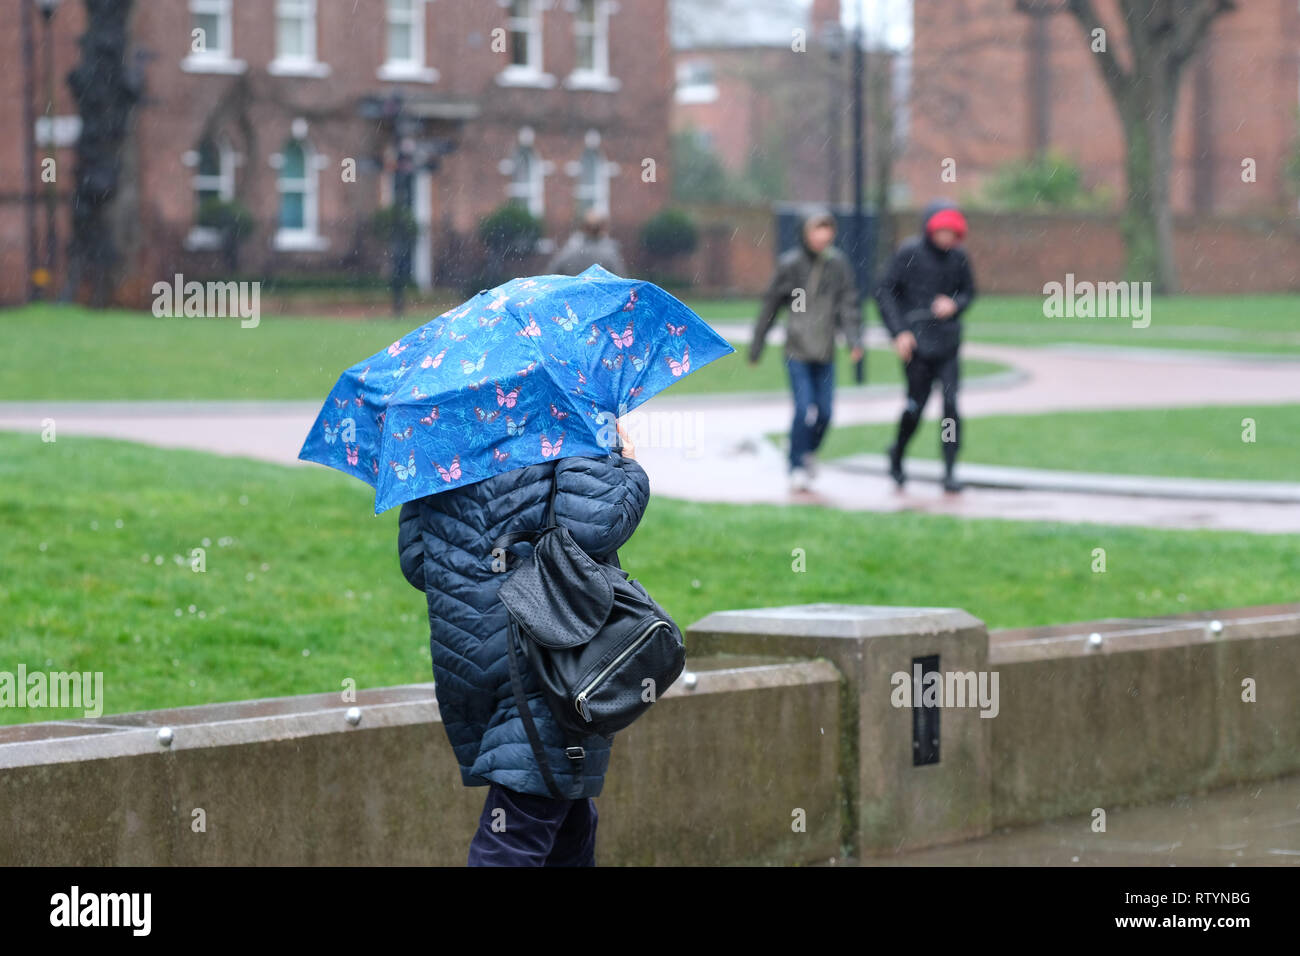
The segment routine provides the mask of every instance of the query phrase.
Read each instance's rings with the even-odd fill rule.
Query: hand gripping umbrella
[[[615,420],[680,379],[735,349],[686,305],[650,282],[621,278],[595,264],[577,277],[552,275],[516,279],[479,294],[346,370],[329,394],[298,455],[352,475],[376,488],[375,514],[408,501],[552,458],[605,455],[618,444]]]

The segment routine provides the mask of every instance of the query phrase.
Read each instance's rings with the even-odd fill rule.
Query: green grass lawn
[[[1044,296],[985,295],[978,298],[965,319],[965,330],[968,341],[1024,345],[1075,343],[1161,349],[1192,349],[1300,356],[1300,295],[1269,295],[1156,297],[1151,306],[1149,327],[1133,328],[1131,319],[1073,318],[1047,318],[1043,312]],[[758,310],[757,299],[730,300],[689,300],[694,309],[711,321],[751,321]],[[879,328],[878,312],[873,301],[868,306],[869,321]]]
[[[96,311],[75,307],[34,306],[0,312],[0,400],[323,399],[344,369],[379,350],[422,323],[417,314],[400,321],[287,318],[264,315],[256,328],[242,328],[238,319],[156,318],[146,312]],[[768,346],[758,366],[751,369],[741,351],[716,361],[674,386],[673,394],[780,391],[789,387],[780,347]],[[871,350],[867,380],[874,383],[901,382],[901,369],[892,351]],[[972,377],[1002,371],[1004,365],[971,360],[963,370]],[[843,385],[853,382],[847,350],[841,349],[836,376]]]
[[[402,579],[396,559],[396,508],[375,518],[370,488],[324,468],[295,468],[106,440],[65,437],[46,445],[35,436],[0,433],[0,632],[5,650],[3,669],[102,671],[106,713],[340,689],[345,678],[367,687],[431,680],[425,598]],[[963,607],[999,628],[1118,616],[1157,614],[1291,600],[1300,565],[1298,537],[961,520],[928,515],[844,513],[812,507],[703,505],[656,498],[621,560],[684,626],[713,610],[823,601]],[[0,708],[0,724],[77,717],[79,712]],[[1108,573],[1091,573],[1094,547],[1107,548]],[[191,571],[191,549],[206,548],[206,571]],[[806,572],[792,571],[793,548],[806,551]]]
[[[1300,481],[1300,405],[1252,406],[1067,413],[969,418],[963,421],[961,460],[976,463],[1074,471],[1240,480]],[[821,452],[826,459],[862,452],[881,454],[894,438],[895,424],[832,427]],[[939,419],[926,418],[909,445],[909,455],[925,458],[940,457]],[[1243,441],[1243,419],[1255,420],[1254,442]]]

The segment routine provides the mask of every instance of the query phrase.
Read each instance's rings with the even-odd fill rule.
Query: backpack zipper
[[[631,644],[597,675],[577,696],[575,700],[576,709],[589,724],[592,720],[587,703],[587,697],[592,691],[605,677],[634,651],[645,642],[655,629],[668,627],[668,623],[662,620],[656,620],[643,631],[636,641]]]

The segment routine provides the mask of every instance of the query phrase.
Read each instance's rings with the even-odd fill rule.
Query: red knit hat
[[[939,229],[948,229],[954,232],[958,239],[963,239],[967,231],[967,223],[961,212],[957,209],[949,207],[941,209],[929,218],[926,224],[927,235],[932,234]]]

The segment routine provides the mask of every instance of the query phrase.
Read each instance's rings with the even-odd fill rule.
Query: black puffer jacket
[[[957,351],[962,338],[962,316],[975,297],[976,289],[968,257],[960,246],[945,251],[934,245],[925,233],[924,223],[945,204],[935,203],[926,208],[921,235],[909,238],[900,245],[877,289],[875,297],[885,326],[892,338],[904,331],[911,331],[916,338],[918,354],[928,357],[948,356]],[[957,312],[951,318],[941,320],[933,316],[930,308],[934,298],[942,293],[956,300]]]
[[[506,573],[494,572],[491,545],[501,534],[542,529],[553,475],[558,483],[555,505],[555,520],[569,530],[577,544],[597,559],[606,559],[629,539],[644,513],[649,493],[647,474],[635,461],[617,454],[602,458],[568,458],[527,466],[402,505],[399,522],[400,566],[409,583],[426,594],[431,632],[432,667],[441,717],[466,786],[485,786],[492,782],[518,792],[550,797],[512,694],[507,659],[507,613],[497,594]],[[525,658],[523,680],[527,699],[558,785],[573,796],[594,797],[601,793],[612,740],[599,736],[586,738],[580,791],[572,763],[564,754],[564,738]]]

